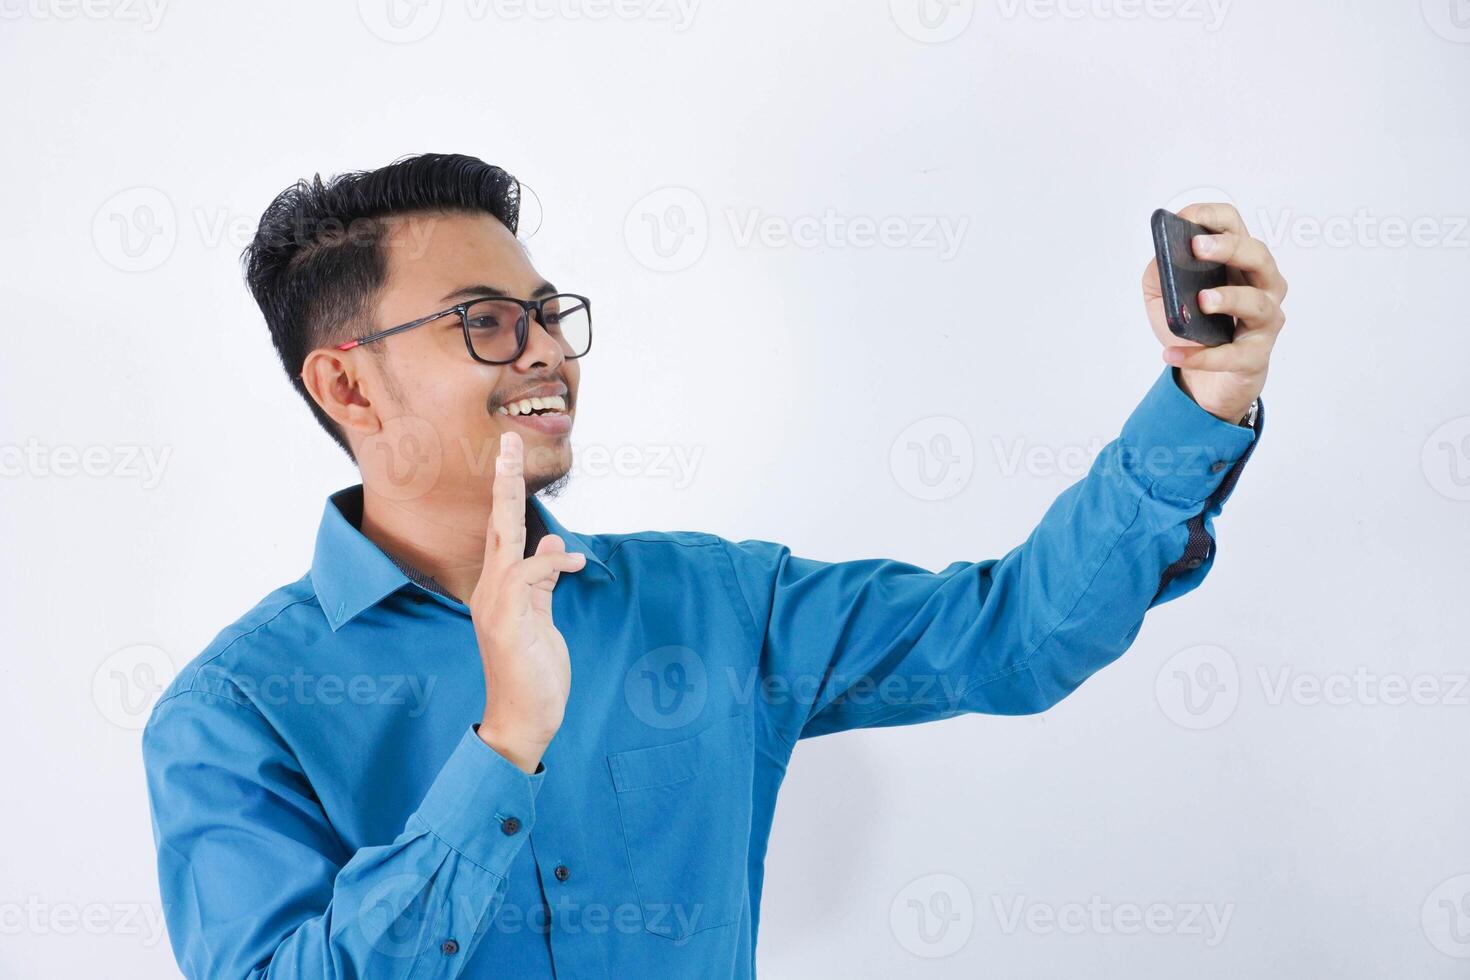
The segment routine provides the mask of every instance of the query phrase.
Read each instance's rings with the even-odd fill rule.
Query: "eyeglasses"
[[[466,346],[472,358],[478,362],[496,365],[512,363],[522,356],[530,331],[529,322],[532,313],[550,336],[559,343],[567,359],[580,358],[590,349],[592,331],[590,301],[587,297],[574,294],[562,293],[535,300],[494,298],[469,301],[425,317],[338,345],[336,349],[344,351],[412,329],[450,315],[459,315]]]

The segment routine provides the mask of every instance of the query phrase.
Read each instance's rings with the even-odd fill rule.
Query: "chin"
[[[562,492],[570,481],[570,469],[565,469],[558,472],[530,475],[526,477],[527,496],[541,495],[545,497],[554,498]]]
[[[523,435],[524,457],[524,470],[529,481],[532,474],[543,475],[553,478],[566,472],[571,467],[572,451],[569,439],[565,435],[548,438],[527,438]]]
[[[525,481],[528,494],[544,493],[548,496],[555,496],[569,480],[572,460],[572,451],[569,441],[563,436],[543,442],[528,443],[525,448]]]

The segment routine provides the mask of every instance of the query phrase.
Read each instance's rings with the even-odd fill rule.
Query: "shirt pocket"
[[[679,942],[697,933],[738,922],[744,908],[752,801],[753,756],[752,719],[740,714],[717,722],[694,736],[674,743],[614,753],[608,756],[630,868],[646,931]]]

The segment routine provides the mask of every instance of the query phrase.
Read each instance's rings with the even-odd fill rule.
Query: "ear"
[[[377,410],[364,390],[364,379],[360,370],[362,355],[328,348],[319,348],[311,352],[304,363],[301,377],[306,390],[321,409],[346,433],[364,437],[377,433],[383,426]]]

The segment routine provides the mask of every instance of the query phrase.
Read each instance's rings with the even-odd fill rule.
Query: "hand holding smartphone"
[[[1212,347],[1229,343],[1234,339],[1235,319],[1227,314],[1203,314],[1198,305],[1199,291],[1227,286],[1227,267],[1223,264],[1201,260],[1194,255],[1192,241],[1195,236],[1212,234],[1210,230],[1164,209],[1153,212],[1151,223],[1167,325],[1176,336]]]

